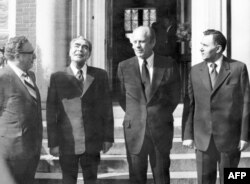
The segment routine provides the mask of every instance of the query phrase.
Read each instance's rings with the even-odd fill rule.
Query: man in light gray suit
[[[4,68],[0,69],[0,158],[1,156],[0,168],[7,166],[10,174],[18,184],[33,184],[36,170],[39,160],[42,141],[42,127],[41,106],[40,95],[35,82],[35,72],[29,71],[32,67],[36,57],[33,47],[26,37],[22,36],[15,36],[17,37],[10,38],[5,47],[5,56],[9,63]],[[6,176],[2,176],[4,172],[0,172],[0,178],[4,178]]]

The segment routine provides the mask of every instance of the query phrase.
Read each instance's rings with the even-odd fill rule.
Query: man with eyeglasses
[[[71,40],[69,53],[71,60],[70,65],[63,71],[57,72],[51,75],[50,84],[48,91],[47,104],[47,118],[48,140],[48,145],[50,149],[50,153],[54,156],[58,156],[62,170],[63,177],[62,184],[77,184],[78,165],[81,165],[84,180],[84,184],[95,184],[97,179],[97,171],[100,160],[100,153],[101,149],[105,154],[110,148],[114,140],[113,135],[114,127],[112,105],[107,74],[104,70],[89,66],[86,63],[91,54],[92,47],[91,42],[81,36]]]
[[[7,64],[4,68],[0,70],[0,161],[0,168],[5,168],[4,172],[0,171],[0,180],[7,177],[6,172],[8,172],[11,177],[7,183],[14,179],[17,184],[33,184],[36,170],[39,160],[42,141],[42,125],[41,110],[40,95],[35,82],[35,76],[34,72],[30,71],[36,58],[33,47],[26,37],[22,36],[15,36],[17,37],[10,38],[6,44],[4,55],[7,60]]]

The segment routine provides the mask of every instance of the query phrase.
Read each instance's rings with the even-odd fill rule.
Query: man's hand
[[[103,145],[103,149],[102,147],[103,153],[106,153],[108,151],[110,151],[108,150],[112,147],[113,143],[109,142],[104,142]]]
[[[248,142],[243,140],[240,140],[238,147],[239,151],[241,151],[245,150],[248,146]]]
[[[184,140],[183,142],[183,146],[188,148],[193,149],[194,147],[194,141],[192,140]]]
[[[55,147],[50,148],[50,154],[56,157],[60,156],[59,155],[59,146]]]

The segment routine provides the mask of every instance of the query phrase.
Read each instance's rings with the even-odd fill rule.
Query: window
[[[154,8],[128,8],[130,9],[125,9],[124,14],[124,24],[125,32],[128,33],[132,33],[135,28],[142,25],[147,26],[152,26],[150,25],[154,22],[156,22],[156,9]]]

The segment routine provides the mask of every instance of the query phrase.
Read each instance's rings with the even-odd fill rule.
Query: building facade
[[[226,35],[229,44],[225,54],[230,57],[243,61],[250,69],[250,53],[248,49],[250,46],[250,25],[249,21],[250,13],[250,1],[246,0],[236,1],[238,0],[133,0],[129,0],[125,1],[119,0],[0,0],[0,47],[2,47],[8,38],[15,35],[25,35],[36,47],[37,60],[34,70],[37,75],[37,83],[41,93],[43,102],[45,102],[50,74],[66,67],[69,62],[68,52],[70,40],[78,35],[82,35],[90,40],[93,44],[93,52],[88,64],[108,70],[111,86],[114,92],[116,88],[116,68],[119,62],[124,59],[133,55],[130,44],[125,35],[129,33],[128,26],[149,25],[166,15],[174,16],[178,24],[187,24],[191,26],[192,36],[188,44],[180,41],[178,48],[180,64],[180,70],[183,76],[183,85],[185,85],[188,73],[188,65],[193,65],[202,61],[199,50],[202,33],[205,29],[212,28],[222,31]],[[132,11],[131,15],[127,13]]]

